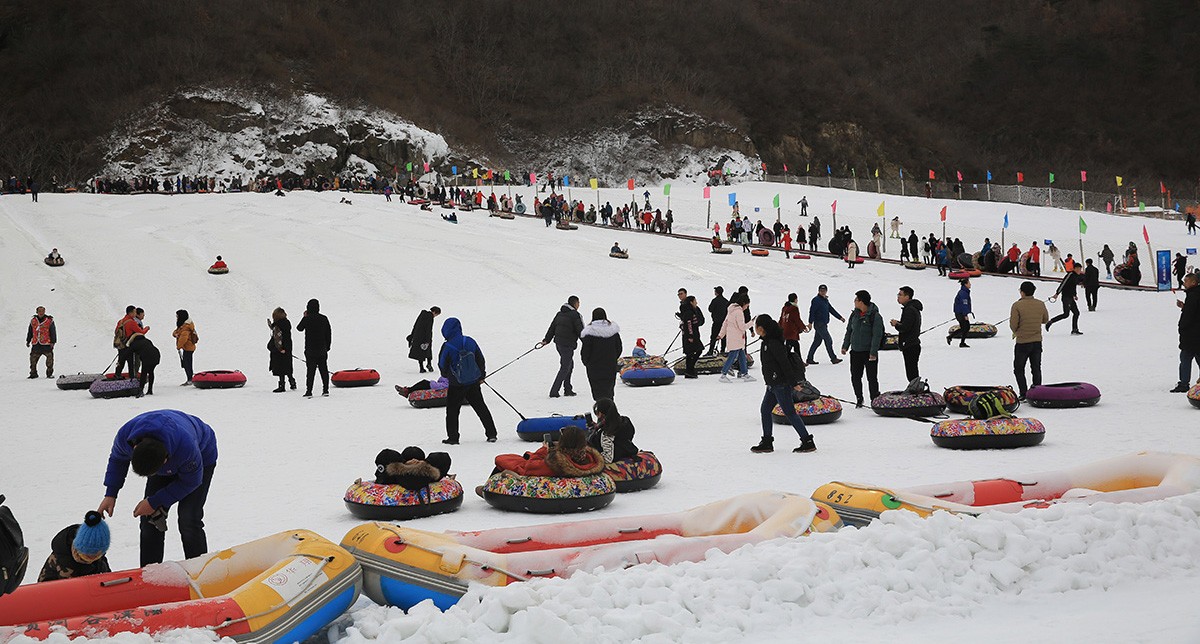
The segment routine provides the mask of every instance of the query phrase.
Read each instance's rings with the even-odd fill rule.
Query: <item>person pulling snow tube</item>
[[[732,254],[732,247],[720,247],[718,248],[712,248],[711,251],[714,254]]]
[[[337,387],[364,387],[376,385],[380,382],[380,375],[378,371],[373,369],[367,369],[357,368],[352,370],[343,370],[333,373],[330,378],[333,385]]]
[[[902,391],[883,392],[871,401],[871,406],[874,412],[880,416],[917,418],[940,415],[946,409],[946,403],[941,395],[931,392],[913,394]]]
[[[987,420],[969,419],[958,419],[942,421],[934,424],[930,434],[933,443],[939,447],[951,449],[1006,449],[1033,446],[1042,443],[1046,430],[1041,422],[1033,418],[996,417]]]
[[[903,263],[904,268],[912,270],[923,270],[926,268],[926,264],[922,262],[914,261],[907,261]]]
[[[1070,382],[1045,385],[1040,385],[1030,388],[1026,395],[1027,401],[1035,407],[1044,408],[1072,408],[1093,406],[1101,399],[1101,392],[1097,387],[1088,383]]]
[[[1014,412],[1021,406],[1016,393],[1011,386],[977,386],[961,385],[945,389],[943,397],[946,403],[948,411],[961,414],[970,414],[969,405],[982,393],[997,393],[1000,397],[1003,408],[1010,413]]]
[[[815,400],[804,402],[794,402],[795,412],[802,417],[805,425],[814,425],[827,424],[837,421],[842,415],[843,407],[837,399],[823,395]],[[775,424],[790,425],[790,421],[783,413],[781,408],[777,405],[772,410],[772,420]]]
[[[198,389],[221,389],[238,388],[242,387],[246,384],[247,380],[246,376],[241,372],[237,370],[215,370],[195,373],[192,380],[193,386]]]
[[[981,339],[992,338],[997,335],[997,327],[993,325],[984,323],[975,323],[969,325],[966,336],[968,338]],[[955,337],[959,337],[960,326],[956,324],[949,328],[948,335]]]
[[[427,389],[410,392],[407,396],[407,400],[412,407],[420,409],[428,408],[447,407],[447,395],[448,389]]]
[[[761,257],[769,256],[770,252],[766,249],[760,249],[756,248],[751,250],[750,253],[752,256]]]
[[[880,347],[880,350],[899,350],[899,342],[897,334],[889,334],[885,333],[883,341]]]
[[[713,375],[720,374],[724,366],[726,359],[726,354],[715,354],[701,357],[696,362],[695,369],[697,374]],[[679,358],[670,365],[677,375],[683,375],[686,370],[686,358]],[[747,354],[747,366],[749,367],[754,365],[753,355]]]
[[[61,375],[56,381],[56,386],[61,390],[78,390],[89,389],[90,385],[97,380],[103,378],[105,374],[86,374],[81,372],[74,375]]]
[[[560,430],[566,426],[575,426],[587,430],[586,418],[581,415],[570,417],[558,415],[549,417],[527,418],[518,423],[516,430],[519,437],[523,440],[529,442],[542,442],[547,436],[551,440],[557,440],[560,436]]]
[[[642,368],[635,367],[624,370],[619,377],[624,384],[635,387],[668,385],[674,382],[676,374],[671,368]]]
[[[594,475],[579,477],[535,476],[522,476],[506,469],[490,476],[483,486],[482,495],[488,504],[500,510],[541,514],[558,514],[594,511],[608,506],[616,496],[616,484],[609,475],[603,472]]]
[[[125,378],[110,374],[104,376],[92,382],[89,387],[89,393],[95,398],[107,399],[136,396],[140,391],[141,385],[137,378]]]
[[[657,485],[661,478],[662,470],[661,464],[655,455],[651,452],[642,450],[634,457],[619,460],[605,465],[605,473],[613,480],[617,494],[639,491],[649,489]]]
[[[355,517],[366,520],[393,521],[409,520],[453,512],[459,509],[463,502],[463,488],[456,479],[444,478],[418,490],[409,490],[400,485],[380,484],[370,481],[358,480],[348,488],[344,496],[344,502],[347,508]]]
[[[1113,274],[1116,281],[1121,284],[1135,286],[1139,285],[1141,278],[1140,268],[1126,263],[1120,263],[1113,270]]]
[[[44,263],[49,266],[54,267],[62,267],[65,263],[65,259],[60,256],[55,258],[48,257],[44,258]]]
[[[1200,383],[1198,383],[1191,387],[1187,393],[1187,397],[1190,404],[1196,408],[1200,408]]]

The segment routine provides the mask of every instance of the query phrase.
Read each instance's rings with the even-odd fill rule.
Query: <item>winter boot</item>
[[[1183,382],[1179,382],[1169,393],[1187,393],[1189,389],[1187,383]]]
[[[289,376],[289,386],[291,390],[295,390],[297,389],[297,385],[296,381],[293,377]]]
[[[801,445],[793,450],[794,453],[807,453],[816,451],[816,448],[814,440],[811,434],[810,435],[802,439]]]
[[[754,453],[769,453],[773,452],[773,437],[763,437],[758,445],[752,447],[750,451]]]

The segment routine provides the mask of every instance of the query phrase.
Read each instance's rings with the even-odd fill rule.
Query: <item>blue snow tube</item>
[[[620,377],[624,384],[632,386],[654,386],[671,384],[675,378],[675,373],[671,368],[660,368],[640,369],[634,368],[626,370]]]
[[[572,417],[562,416],[556,416],[537,418],[528,418],[518,423],[516,430],[519,437],[527,442],[541,442],[548,435],[551,440],[557,440],[560,436],[560,430],[567,426],[575,426],[586,430],[586,420],[581,414]]]

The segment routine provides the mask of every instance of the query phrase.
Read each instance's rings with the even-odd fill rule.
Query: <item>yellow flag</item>
[[[591,189],[596,190],[598,189],[598,180],[595,178],[593,178],[589,181]]]
[[[473,167],[472,172],[472,178],[477,179],[478,177],[478,169]]]
[[[880,218],[885,216],[885,202],[881,202],[877,210],[877,214]]]
[[[1116,185],[1120,188],[1123,184],[1123,177],[1119,176],[1115,176],[1116,181]]]
[[[874,174],[875,178],[879,178],[879,172],[878,168],[876,168]]]

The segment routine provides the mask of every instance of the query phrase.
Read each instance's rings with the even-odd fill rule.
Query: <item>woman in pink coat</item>
[[[746,298],[740,293],[735,293],[731,298],[727,314],[718,335],[719,339],[725,339],[728,355],[720,378],[720,382],[733,382],[728,376],[736,360],[738,365],[738,379],[744,382],[756,380],[748,374],[746,351],[746,339],[745,332],[752,328],[752,324],[745,321],[745,310],[749,304]]]

